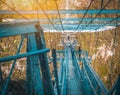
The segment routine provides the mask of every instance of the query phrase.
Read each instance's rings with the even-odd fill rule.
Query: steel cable
[[[58,14],[60,21],[63,32],[64,32],[64,27],[63,26],[62,21],[59,10],[58,5],[56,0],[55,1],[55,2]]]
[[[37,0],[36,1],[38,4],[40,8],[43,12],[45,16],[46,16],[50,23],[56,31],[58,30],[52,22],[49,17],[45,11],[41,6],[39,1]]]
[[[81,20],[78,25],[74,32],[76,32],[79,28],[85,17],[92,4],[94,0],[91,0],[90,4],[87,9]]]
[[[103,7],[104,8],[100,7],[103,9],[100,9],[100,10],[96,16],[86,25],[84,29],[90,25],[95,19],[99,14],[100,16],[100,13],[104,10],[107,5],[108,7],[108,4],[113,0],[109,0]],[[102,0],[101,3],[102,4]],[[103,5],[101,5],[101,6],[102,6]]]
[[[15,12],[26,20],[29,21],[29,19],[23,15],[21,14],[16,10],[9,5],[5,2],[1,0],[0,1],[1,2],[4,4],[13,11]]]

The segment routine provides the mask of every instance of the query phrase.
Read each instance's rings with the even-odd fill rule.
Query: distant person
[[[81,54],[82,52],[81,47],[78,48],[79,58],[81,58]]]
[[[70,36],[68,36],[68,41],[70,41]]]

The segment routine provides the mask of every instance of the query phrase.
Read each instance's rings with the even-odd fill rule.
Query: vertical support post
[[[60,95],[59,83],[58,76],[57,66],[56,57],[56,49],[53,49],[52,52],[53,61],[54,71],[54,75],[56,83],[58,94],[59,95]]]
[[[27,57],[27,65],[26,74],[27,72],[26,81],[26,88],[27,86],[26,90],[27,88],[26,95],[34,95],[32,94],[39,95],[43,95],[43,90],[41,77],[40,72],[40,67],[38,59],[38,55],[34,55]],[[27,52],[36,51],[37,49],[37,45],[35,35],[35,33],[31,33],[33,34],[28,34],[27,39]]]
[[[115,95],[120,95],[120,74],[118,80],[118,81],[116,89]]]
[[[62,90],[61,94],[64,95],[66,95],[67,91],[66,92],[67,84],[67,79],[68,67],[68,48],[69,47],[65,46],[65,63],[63,65],[63,73],[64,71],[63,76],[63,81]]]
[[[59,80],[60,86],[60,92],[62,88],[62,84],[63,74],[63,60],[64,59],[60,58],[60,75],[58,76],[60,76]]]
[[[0,64],[0,85],[2,85],[3,81],[2,73],[1,66]]]
[[[49,65],[48,64],[47,54],[43,53],[44,54],[40,54],[39,57],[41,67],[42,71],[42,76],[43,80],[42,78],[43,83],[44,93],[46,95],[54,95],[54,92],[51,78]],[[41,29],[39,25],[36,25],[36,30],[37,28],[38,32],[36,35],[37,41],[37,47],[38,49],[42,49],[46,48],[44,36],[43,30]]]

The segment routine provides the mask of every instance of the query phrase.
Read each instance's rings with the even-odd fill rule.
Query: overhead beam
[[[36,21],[32,21],[22,22],[23,21],[19,22],[15,22],[5,23],[1,23],[0,26],[1,31],[2,29],[3,28],[16,27],[20,26],[18,27],[23,26],[35,25],[39,24],[38,23],[37,19]],[[120,26],[120,25],[119,21],[117,24],[112,22],[114,22],[114,20],[110,23],[105,24],[107,23],[105,22],[101,22],[103,23],[97,22],[96,22],[89,24],[89,27],[102,26]],[[63,26],[67,27],[66,26],[74,27],[78,26],[78,24],[80,27],[84,27],[89,23],[85,22],[87,23],[81,23],[80,26],[78,21],[78,23],[76,23],[72,22],[74,23],[69,23],[65,22],[67,23],[63,23]],[[47,27],[53,27],[53,26],[50,22],[50,24],[46,23],[42,23],[39,25]],[[53,22],[54,26],[58,27],[61,27],[61,23],[54,23]],[[116,18],[115,22],[117,20]]]
[[[37,32],[36,27],[35,29],[35,24],[36,26],[37,22],[26,22],[24,23],[10,24],[1,24],[0,27],[0,38],[6,37],[19,35],[24,34],[30,33]]]
[[[110,9],[112,10],[101,10],[103,11],[99,10],[88,10],[89,11],[86,10],[59,10],[59,13],[62,14],[85,14],[86,12],[87,11],[87,14],[97,14],[101,11],[100,15],[101,14],[118,14],[116,13],[120,14],[120,10],[116,10]],[[16,10],[21,14],[44,14],[44,12],[40,10],[39,11],[29,10]],[[0,10],[0,15],[3,14],[8,14],[6,15],[11,14],[16,14],[16,12],[11,10]],[[47,14],[58,14],[58,11],[56,10],[49,10],[45,11]]]
[[[96,24],[89,24],[89,26],[86,26],[88,27],[92,27],[103,26],[120,26],[119,22],[118,24],[109,23],[107,24],[103,23],[103,24],[94,23]],[[72,23],[74,24],[63,24],[63,27],[68,27],[66,26],[73,27],[77,27],[79,25],[80,27],[84,27],[88,24],[80,24],[80,25],[75,23],[76,24]],[[49,27],[47,28],[52,27],[54,27],[50,24],[39,24],[44,27]],[[61,27],[61,24],[54,24],[55,27]]]
[[[102,27],[105,28],[109,26],[110,27],[108,28],[113,27],[117,26],[115,27],[120,26],[120,24],[115,25],[117,24],[112,24],[108,23],[110,24],[90,24],[87,28],[86,25],[88,24],[80,24],[80,26],[77,24],[63,24],[64,31],[65,30],[77,30],[75,29],[80,30],[82,31],[83,30],[95,30]],[[46,25],[41,24],[41,27],[46,30],[48,29],[49,30],[55,30],[53,26],[52,25],[48,25],[44,24]],[[62,31],[62,29],[61,25],[57,24],[54,25],[59,32],[59,30]],[[78,28],[78,26],[79,26],[79,27]]]
[[[91,18],[61,18],[61,19],[63,22],[66,21],[79,21],[83,20],[83,22],[86,21],[91,21],[93,19]],[[120,18],[95,18],[93,22],[96,21],[110,21],[114,19],[116,22],[116,20],[120,20]],[[56,21],[60,21],[61,20],[58,18],[54,18],[56,19],[51,19],[56,22]],[[48,19],[38,19],[41,21],[48,21]]]
[[[64,27],[64,31],[75,31],[76,30],[77,31],[93,31],[100,30],[98,31],[102,30],[103,32],[103,30],[112,29],[116,27],[110,27],[112,28],[108,27],[103,27],[105,26],[98,27],[94,27],[90,28],[92,27],[82,28],[81,27],[77,28],[77,30],[76,29],[76,27],[71,27],[67,26],[69,27]],[[59,32],[63,31],[62,28],[58,28],[56,31],[54,28],[50,27],[51,28],[44,28],[44,31],[49,32],[50,31],[54,31]]]
[[[61,18],[61,20],[58,18],[51,18],[49,19],[53,22],[58,22],[62,21],[63,23],[66,22],[73,22],[71,21],[76,22],[81,22],[79,21],[83,20],[83,22],[89,22],[93,19],[91,18],[83,18],[85,19],[81,18]],[[114,21],[118,20],[116,21],[120,21],[120,18],[96,18],[92,21],[95,22],[102,22],[114,20]],[[19,22],[29,22],[27,20],[23,19],[13,19],[13,22],[17,23],[17,22],[21,23]],[[39,18],[39,21],[42,22],[48,22],[50,21],[46,18]],[[29,21],[38,21],[38,19],[29,19]]]

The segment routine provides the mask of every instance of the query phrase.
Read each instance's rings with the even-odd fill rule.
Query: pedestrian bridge
[[[84,55],[84,57],[80,58],[78,56],[79,52],[73,48],[65,44],[64,49],[65,50],[59,50],[53,49],[52,51],[52,55],[53,57],[51,59],[47,58],[47,54],[45,54],[51,50],[45,47],[45,42],[43,32],[41,28],[39,26],[38,28],[38,32],[32,33],[28,33],[22,34],[21,32],[21,40],[19,44],[18,50],[16,54],[16,55],[0,58],[0,62],[4,62],[13,60],[13,63],[9,74],[6,80],[5,80],[1,89],[1,95],[5,95],[6,92],[11,78],[12,73],[16,63],[16,60],[22,58],[26,57],[27,58],[26,67],[26,95],[34,95],[31,93],[34,93],[36,95],[89,95],[87,94],[94,95],[111,95],[114,93],[115,95],[119,95],[120,93],[120,77],[118,77],[118,79],[111,90],[109,92],[108,90],[103,83],[99,77],[91,66],[91,60],[92,59],[88,58],[88,54],[87,51],[81,51]],[[53,64],[54,68],[54,75],[55,79],[54,82],[54,86],[51,78],[49,64],[48,66],[49,61],[47,60],[50,60],[50,63]],[[27,39],[27,52],[22,54],[19,54],[21,48],[23,43],[24,39]],[[57,67],[57,61],[61,62],[60,63],[60,68]],[[1,35],[6,35],[2,32],[3,30],[1,31]],[[60,55],[58,59],[57,55],[57,53]],[[80,66],[79,62],[83,63]],[[13,29],[12,26],[11,29]],[[1,36],[4,37],[6,36]],[[2,76],[2,71],[1,74]],[[41,70],[41,74],[40,72]]]
[[[0,13],[4,18],[0,18],[3,19],[7,21],[6,14],[9,18],[13,18],[12,16],[16,14],[20,15],[24,19],[16,19],[15,22],[2,22],[0,25],[0,39],[2,39],[8,37],[12,37],[17,35],[21,36],[19,45],[16,54],[14,55],[7,56],[0,58],[0,64],[9,61],[13,61],[12,66],[6,80],[2,81],[2,77],[0,77],[2,82],[2,85],[0,85],[0,95],[7,95],[8,88],[11,77],[16,64],[17,59],[26,58],[26,85],[25,89],[26,95],[120,95],[120,76],[118,76],[118,79],[110,90],[108,90],[100,78],[94,70],[91,65],[91,61],[92,61],[88,56],[88,52],[83,50],[81,51],[84,56],[79,58],[78,56],[80,52],[79,52],[73,48],[73,45],[69,46],[65,42],[64,45],[64,50],[60,50],[52,49],[52,58],[48,58],[47,53],[50,52],[50,49],[46,47],[45,39],[44,35],[44,31],[57,31],[69,34],[69,31],[74,33],[82,31],[83,33],[84,31],[95,32],[102,31],[115,28],[120,26],[120,20],[119,16],[120,12],[119,7],[116,11],[116,9],[112,9],[106,10],[105,8],[111,1],[112,0],[108,0],[108,2],[103,6],[102,2],[101,5],[102,6],[100,10],[91,10],[89,9],[91,5],[91,3],[89,6],[87,10],[51,10],[47,11],[41,10],[36,11],[20,10],[16,10],[11,8],[9,8],[13,10],[1,10]],[[59,14],[83,14],[83,18],[69,17],[65,18],[65,17],[60,18],[60,15],[59,16],[59,18],[50,19],[48,15]],[[46,18],[29,19],[25,17],[25,14],[45,14]],[[50,72],[49,64],[53,64],[54,70],[54,76],[55,80],[53,81],[51,77],[52,76]],[[20,53],[23,43],[26,43],[26,53]],[[97,17],[102,14],[109,15],[114,15],[113,17],[109,18]],[[84,16],[87,15],[92,16],[88,18]],[[58,63],[59,61],[60,65],[58,69],[57,63]],[[0,76],[2,76],[2,73],[0,69]]]

